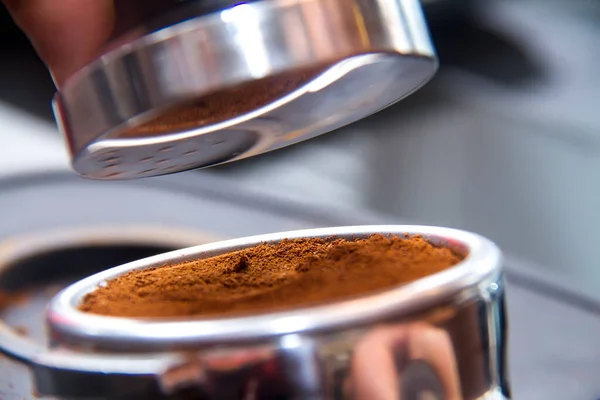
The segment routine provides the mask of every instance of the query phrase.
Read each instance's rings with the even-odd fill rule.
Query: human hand
[[[425,362],[435,374],[440,393],[436,393],[436,387],[426,388],[433,392],[418,398],[428,398],[451,400],[462,400],[458,368],[452,342],[447,332],[442,329],[423,323],[414,323],[406,325],[401,324],[379,327],[371,331],[362,338],[357,345],[352,359],[351,378],[348,387],[351,397],[358,400],[366,399],[373,400],[402,400],[413,399],[414,394],[406,386],[422,385],[421,379],[417,382],[412,382],[410,377],[405,376],[406,368],[411,362],[418,361]]]
[[[2,0],[15,21],[28,37],[40,57],[48,67],[55,83],[59,87],[72,74],[96,57],[111,34],[114,26],[115,17],[113,0]]]

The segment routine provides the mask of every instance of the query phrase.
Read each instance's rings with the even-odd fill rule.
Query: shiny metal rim
[[[117,180],[159,175],[237,160],[292,144],[340,127],[369,115],[397,101],[416,90],[434,75],[437,63],[418,0],[272,0],[240,5],[224,11],[192,19],[137,39],[110,52],[81,70],[67,81],[55,98],[54,105],[56,118],[69,146],[74,169],[83,176],[96,179]],[[316,65],[331,65],[330,69],[283,98],[259,109],[223,122],[177,133],[141,138],[120,138],[118,133],[157,117],[170,108],[224,87]]]
[[[56,296],[50,304],[47,318],[50,330],[64,344],[71,343],[128,346],[142,347],[148,351],[160,350],[174,343],[181,345],[199,345],[269,338],[274,336],[325,329],[330,329],[377,320],[390,315],[407,316],[477,287],[484,282],[496,279],[501,269],[501,252],[492,242],[476,234],[447,228],[416,226],[361,226],[305,230],[250,237],[197,246],[172,252],[123,265],[89,277],[70,286]],[[208,257],[266,242],[274,242],[286,238],[313,237],[352,237],[368,235],[373,233],[396,234],[420,234],[432,241],[462,248],[469,253],[464,261],[445,271],[380,294],[311,308],[246,317],[205,320],[175,320],[161,321],[99,316],[81,312],[76,307],[84,295],[92,291],[102,283],[129,271],[163,265],[167,263],[202,257]]]
[[[110,226],[91,228],[84,227],[80,228],[52,230],[17,236],[0,243],[0,271],[27,257],[47,251],[81,246],[115,244],[134,244],[178,246],[213,242],[220,239],[197,231],[184,229],[173,229],[156,226],[143,225],[124,228]],[[99,355],[93,356],[57,349],[49,349],[19,334],[0,320],[0,352],[8,356],[30,365],[37,365],[68,370],[93,371],[112,371],[116,373],[138,373],[142,374],[155,373],[179,358],[174,354],[161,354],[132,355],[125,359]]]

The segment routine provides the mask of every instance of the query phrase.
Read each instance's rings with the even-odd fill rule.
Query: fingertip
[[[56,85],[60,86],[73,73],[98,56],[112,32],[115,20],[113,0],[3,0],[15,21],[28,37],[41,59],[47,66]]]

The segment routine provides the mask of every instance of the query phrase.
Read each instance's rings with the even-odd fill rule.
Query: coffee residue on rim
[[[228,316],[276,311],[320,304],[370,294],[415,280],[439,272],[456,264],[463,258],[447,248],[434,246],[420,236],[387,236],[376,234],[368,238],[355,240],[335,239],[326,240],[315,238],[287,239],[275,244],[264,243],[257,246],[206,259],[201,259],[130,272],[110,281],[84,297],[79,307],[81,311],[103,315],[125,317]]]

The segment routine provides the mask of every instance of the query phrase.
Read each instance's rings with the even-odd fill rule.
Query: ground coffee
[[[326,65],[319,65],[313,67],[285,72],[266,78],[249,81],[208,94],[194,101],[170,110],[153,120],[120,133],[117,137],[130,138],[148,137],[170,133],[176,133],[211,125],[221,122],[249,113],[267,105],[291,93],[305,84],[312,80],[326,69]]]
[[[83,298],[80,310],[97,314],[126,317],[154,317],[209,316],[258,313],[312,305],[372,293],[444,270],[460,261],[460,257],[447,248],[433,246],[420,236],[386,236],[378,234],[365,239],[350,241],[342,239],[327,240],[312,238],[284,240],[277,244],[265,244],[207,259],[191,261],[128,273],[113,280]]]

